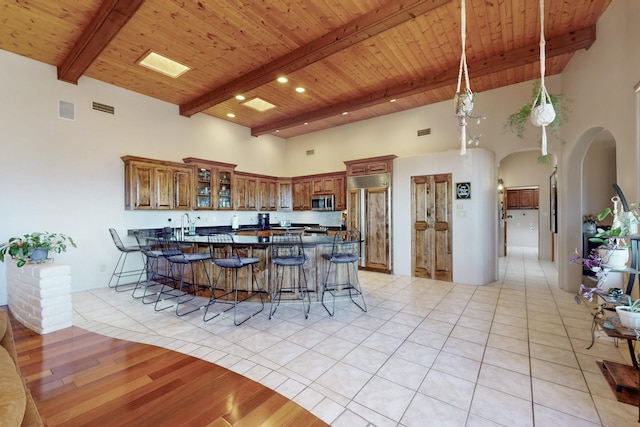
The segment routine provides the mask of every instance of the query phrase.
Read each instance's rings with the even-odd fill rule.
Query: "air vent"
[[[418,137],[422,136],[426,136],[431,134],[431,128],[425,128],[427,129],[422,129],[417,131],[417,135]]]
[[[107,105],[96,102],[93,102],[92,105],[93,110],[94,110],[110,114],[114,114],[115,108],[112,106]]]
[[[59,100],[59,102],[58,117],[62,119],[73,120],[75,120],[75,113],[74,104],[70,102]]]
[[[313,150],[307,150],[306,153],[307,156],[310,156],[315,154],[315,150],[311,149]]]

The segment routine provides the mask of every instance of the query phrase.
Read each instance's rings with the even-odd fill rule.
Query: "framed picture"
[[[471,199],[471,183],[469,182],[458,182],[460,183],[456,183],[456,199]]]
[[[550,231],[553,233],[557,233],[558,229],[557,220],[557,170],[554,170],[550,177],[549,185],[550,203]]]

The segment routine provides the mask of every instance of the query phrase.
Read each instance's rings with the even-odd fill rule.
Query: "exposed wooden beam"
[[[452,67],[449,71],[423,78],[351,99],[316,110],[307,112],[287,119],[252,128],[251,135],[256,136],[274,133],[276,131],[302,125],[306,122],[310,122],[324,119],[338,115],[346,111],[352,111],[373,106],[397,98],[404,97],[450,85],[457,84],[458,67]],[[480,77],[538,61],[539,57],[539,44],[532,45],[506,52],[477,62],[469,63],[469,72],[472,77]],[[569,32],[553,38],[546,41],[546,54],[547,58],[574,52],[580,49],[587,49],[596,41],[596,27],[594,25],[580,30]]]
[[[363,15],[348,23],[262,66],[195,99],[180,105],[180,114],[188,117],[227,100],[238,94],[244,93],[275,80],[280,75],[286,75],[323,59],[344,49],[421,15],[450,2],[452,0],[397,0]]]
[[[58,79],[66,82],[77,84],[78,80],[114,37],[136,12],[145,0],[104,0],[97,12],[80,36],[69,53],[58,67]]]

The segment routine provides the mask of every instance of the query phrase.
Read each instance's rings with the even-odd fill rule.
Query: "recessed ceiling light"
[[[397,101],[397,99],[393,98],[395,99],[392,99],[388,102],[392,102],[393,103]]]
[[[138,62],[139,64],[147,68],[176,79],[178,77],[190,69],[190,67],[179,63],[154,52],[151,52]]]
[[[228,112],[227,117],[231,118],[235,118],[236,117],[235,114],[231,113],[229,113]]]
[[[288,82],[288,78],[287,78],[283,76],[279,77],[278,76],[277,81],[280,83],[286,83]]]
[[[236,95],[235,98],[236,99],[240,101],[244,101],[246,98],[242,95]]]
[[[262,112],[276,107],[275,105],[256,97],[250,100],[243,103],[243,105],[245,105],[258,111]]]
[[[343,112],[342,115],[348,115],[348,112]]]
[[[298,87],[294,90],[297,90],[295,91],[299,93],[303,93],[305,92],[305,88],[301,87]]]
[[[304,124],[305,126],[308,125],[308,122],[305,122]]]

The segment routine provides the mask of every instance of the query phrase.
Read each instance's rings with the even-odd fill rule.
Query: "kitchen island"
[[[320,300],[328,264],[324,254],[331,254],[335,236],[323,235],[302,235],[302,240],[307,261],[304,265],[304,270],[307,282],[307,286],[312,302]],[[275,270],[272,266],[271,259],[271,236],[265,236],[236,234],[230,233],[233,238],[241,256],[254,257],[261,261],[254,266],[257,281],[262,291],[266,291],[270,297],[275,287]],[[209,238],[205,235],[179,235],[177,240],[185,247],[185,252],[210,252]],[[255,289],[250,277],[250,272],[242,269],[238,277],[238,290],[251,293],[260,290]],[[196,280],[199,285],[207,287],[207,275],[200,266],[196,273]],[[205,263],[208,275],[213,280],[218,274],[218,268],[211,263]],[[151,230],[133,230],[148,238],[152,243],[156,238],[156,232]],[[166,272],[168,266],[166,262],[160,262],[158,268]],[[292,294],[290,299],[299,301],[298,295]],[[203,291],[200,295],[207,296],[207,291]],[[229,286],[231,279],[224,282]],[[288,280],[288,271],[284,280]],[[337,280],[341,280],[340,273]]]

